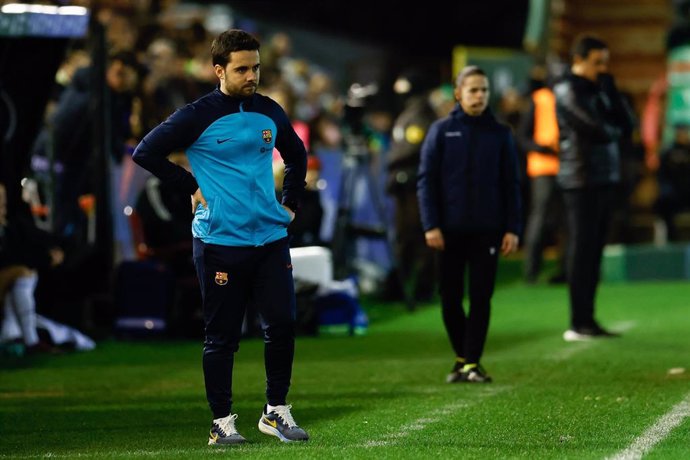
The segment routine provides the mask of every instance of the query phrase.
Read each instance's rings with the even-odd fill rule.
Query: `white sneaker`
[[[583,334],[576,331],[572,329],[568,329],[563,334],[563,339],[568,342],[584,341],[588,341],[593,340],[594,336],[590,334]]]
[[[290,411],[291,405],[276,406],[272,411],[267,413],[267,407],[265,406],[261,417],[258,423],[258,427],[261,432],[265,434],[277,437],[283,442],[302,441],[307,441],[309,437],[305,430],[299,427],[294,420]]]
[[[619,337],[619,334],[607,330],[597,325],[596,326],[574,329],[570,329],[564,332],[563,337],[564,340],[569,342],[582,341],[589,341],[594,339]]]
[[[231,414],[226,417],[213,420],[209,436],[208,445],[224,445],[237,444],[245,442],[245,438],[238,433],[235,427],[235,421],[238,417],[237,414]]]

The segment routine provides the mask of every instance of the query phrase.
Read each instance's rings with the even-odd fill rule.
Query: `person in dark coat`
[[[93,133],[95,121],[91,105],[94,94],[94,67],[82,67],[76,71],[70,84],[62,93],[55,109],[40,132],[32,148],[32,168],[38,177],[48,177],[55,173],[55,186],[52,210],[53,230],[56,235],[72,237],[85,233],[86,219],[79,207],[78,200],[79,196],[93,191],[93,174],[96,164],[94,156]],[[106,87],[109,94],[109,140],[114,162],[119,163],[126,151],[125,145],[131,136],[130,121],[133,94],[139,79],[139,67],[134,53],[120,52],[110,56],[106,70]]]
[[[543,264],[543,251],[550,237],[564,235],[562,194],[556,180],[558,169],[558,149],[559,137],[555,106],[555,97],[549,85],[546,84],[532,92],[527,109],[516,133],[517,143],[527,155],[526,174],[529,181],[530,197],[530,209],[526,223],[524,247],[525,252],[524,269],[525,281],[530,284],[536,283]],[[559,273],[550,278],[549,282],[565,282],[565,258],[558,254]]]
[[[609,224],[613,210],[616,188],[620,181],[620,143],[622,135],[632,132],[632,123],[611,75],[607,73],[609,53],[606,43],[595,37],[584,35],[575,41],[572,51],[572,63],[570,71],[554,88],[559,133],[559,171],[556,180],[563,191],[568,233],[567,271],[570,306],[570,327],[563,335],[565,341],[587,340],[597,337],[610,337],[614,334],[600,326],[595,318],[595,296],[600,277],[600,267]]]
[[[461,71],[456,79],[454,94],[459,104],[449,116],[433,123],[423,143],[418,178],[418,196],[426,244],[440,253],[440,290],[443,320],[456,356],[456,362],[447,378],[447,382],[490,382],[491,378],[480,364],[488,329],[491,303],[496,278],[499,252],[506,255],[517,250],[521,228],[521,208],[520,177],[516,147],[510,128],[497,122],[488,107],[489,93],[489,82],[484,70],[475,66],[468,66]],[[465,314],[463,307],[465,268],[469,269],[469,314]]]
[[[405,298],[402,291],[412,284],[414,301],[429,301],[433,296],[435,272],[435,254],[425,243],[419,215],[419,209],[416,193],[417,171],[419,167],[421,146],[430,125],[438,118],[430,100],[431,84],[421,71],[406,71],[395,81],[394,90],[398,93],[406,96],[404,109],[397,117],[393,125],[392,144],[387,157],[387,167],[388,175],[386,191],[395,199],[395,238],[394,243],[397,277],[400,281],[401,298]]]

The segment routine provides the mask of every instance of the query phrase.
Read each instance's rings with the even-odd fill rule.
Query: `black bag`
[[[150,338],[162,336],[168,328],[167,319],[173,298],[174,282],[173,274],[164,264],[154,261],[124,261],[116,269],[114,300],[116,312],[115,323],[115,335],[126,338]]]

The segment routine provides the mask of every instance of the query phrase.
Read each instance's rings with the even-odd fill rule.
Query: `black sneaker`
[[[237,414],[230,414],[229,416],[213,420],[209,436],[208,445],[226,445],[237,444],[245,442],[245,438],[238,433],[235,427],[235,419],[237,418]]]
[[[461,371],[466,362],[456,360],[456,361],[450,373],[447,375],[446,380],[447,383],[456,383],[462,381]]]
[[[265,406],[261,417],[258,423],[258,427],[261,432],[265,434],[277,437],[283,442],[302,441],[307,441],[309,437],[305,430],[299,427],[294,420],[290,412],[291,405],[276,406],[270,413],[266,412],[268,406]]]
[[[487,374],[485,370],[481,365],[473,364],[466,364],[460,372],[460,377],[462,382],[479,383],[488,383],[492,382],[492,378]]]

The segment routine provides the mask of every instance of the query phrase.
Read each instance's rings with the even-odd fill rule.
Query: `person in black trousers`
[[[433,123],[423,143],[418,178],[418,197],[426,244],[440,253],[440,281],[439,285],[444,323],[456,356],[456,361],[446,382],[490,382],[491,378],[480,364],[488,329],[492,296],[496,278],[499,252],[505,255],[516,251],[521,224],[520,178],[516,147],[510,128],[497,122],[488,107],[489,82],[485,72],[477,66],[467,66],[456,77],[454,95],[459,104],[448,116]],[[469,315],[465,314],[463,307],[465,267],[469,268]]]
[[[558,186],[556,178],[559,167],[558,160],[558,150],[559,136],[555,105],[555,97],[550,87],[546,84],[532,92],[527,111],[523,117],[516,133],[517,143],[527,154],[526,174],[529,181],[530,197],[530,211],[527,218],[524,239],[524,271],[525,281],[529,284],[536,284],[543,264],[543,251],[550,237],[559,236],[565,233],[561,190]],[[560,253],[558,257],[559,272],[548,280],[551,283],[565,282],[565,258]]]
[[[285,112],[274,100],[257,93],[260,75],[260,42],[244,30],[232,29],[220,34],[212,43],[211,52],[218,85],[215,90],[178,110],[144,137],[133,154],[133,160],[163,181],[190,195],[195,215],[191,226],[194,262],[201,290],[205,330],[203,365],[206,395],[213,417],[208,441],[209,445],[239,444],[246,440],[235,428],[236,414],[232,413],[232,380],[235,354],[238,350],[246,308],[250,300],[261,316],[265,347],[266,402],[257,426],[261,432],[286,442],[307,440],[309,436],[295,421],[286,400],[291,382],[295,343],[296,303],[287,229],[295,216],[305,184],[307,153]],[[272,164],[272,152],[276,147],[286,164],[281,203],[276,200]],[[185,150],[191,166],[191,172],[169,161],[168,154]]]
[[[597,337],[610,337],[616,335],[601,327],[595,319],[595,296],[600,277],[600,267],[610,219],[613,211],[616,187],[620,180],[620,160],[619,145],[621,137],[632,132],[632,122],[624,107],[612,77],[608,73],[609,50],[605,42],[593,36],[583,35],[575,41],[572,50],[572,63],[570,71],[554,88],[559,129],[559,152],[560,168],[556,179],[564,192],[565,211],[568,227],[568,244],[567,267],[570,304],[570,327],[563,335],[565,341],[587,340]]]

